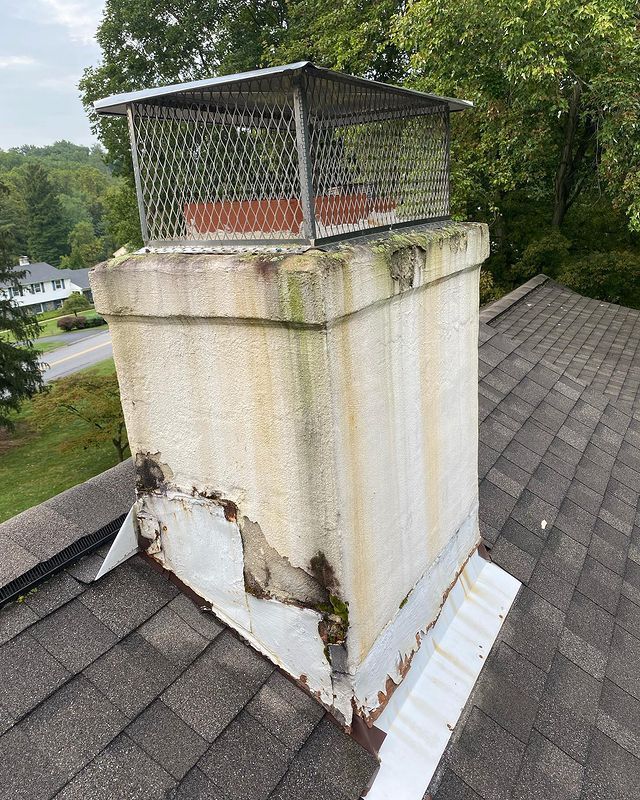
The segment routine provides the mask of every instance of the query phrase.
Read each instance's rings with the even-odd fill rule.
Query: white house
[[[34,313],[54,309],[60,307],[66,298],[75,291],[83,294],[92,302],[92,297],[88,279],[88,269],[58,269],[47,263],[41,262],[31,264],[26,256],[21,256],[19,264],[14,267],[16,272],[25,272],[19,280],[19,289],[5,282],[0,284],[0,296],[14,300],[17,305],[27,307]]]

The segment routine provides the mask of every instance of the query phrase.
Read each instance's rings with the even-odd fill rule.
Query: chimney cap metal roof
[[[430,100],[438,104],[446,103],[450,111],[464,110],[473,107],[473,102],[440,96],[350,75],[317,66],[309,61],[301,61],[290,64],[209,78],[201,80],[118,94],[96,101],[93,107],[99,115],[125,115],[129,104],[140,103],[187,93],[201,91],[211,88],[218,88],[264,78],[307,73],[320,77],[347,82],[356,85],[363,85],[370,88],[377,87],[380,91],[395,95],[403,95]]]

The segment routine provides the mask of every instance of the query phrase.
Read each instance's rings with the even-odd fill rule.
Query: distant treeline
[[[44,261],[56,266],[75,269],[93,266],[126,242],[121,239],[118,228],[119,205],[123,179],[115,178],[103,159],[103,152],[99,146],[89,147],[76,145],[67,141],[60,141],[45,147],[24,146],[0,151],[0,265],[9,266],[17,263],[19,255],[27,255],[33,261]]]

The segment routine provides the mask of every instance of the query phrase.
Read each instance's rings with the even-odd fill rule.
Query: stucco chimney
[[[19,256],[19,266],[27,266],[30,264],[30,260],[28,256],[24,255],[20,255],[22,256]]]
[[[374,718],[405,673],[426,629],[436,620],[444,597],[477,544],[477,353],[479,268],[488,253],[487,227],[449,221],[449,114],[470,104],[339,74],[302,63],[113,97],[95,104],[98,113],[127,115],[145,251],[95,268],[90,279],[97,309],[109,322],[129,439],[139,478],[135,518],[141,547],[203,598],[222,619],[303,684],[348,725],[354,709],[367,720]]]
[[[478,542],[477,505],[477,348],[479,267],[489,251],[486,227],[473,224],[453,224],[439,229],[408,232],[377,242],[297,255],[144,254],[101,265],[91,273],[96,308],[109,322],[130,443],[138,473],[137,517],[143,548],[211,604],[216,614],[349,721],[353,704],[366,718],[374,715],[406,670],[420,635],[436,618],[446,592]]]

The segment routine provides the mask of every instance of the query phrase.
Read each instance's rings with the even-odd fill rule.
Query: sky
[[[0,148],[5,149],[23,144],[46,145],[63,138],[78,144],[94,144],[94,140],[79,96],[77,85],[84,68],[98,63],[99,49],[93,37],[101,17],[104,0],[0,0]]]

